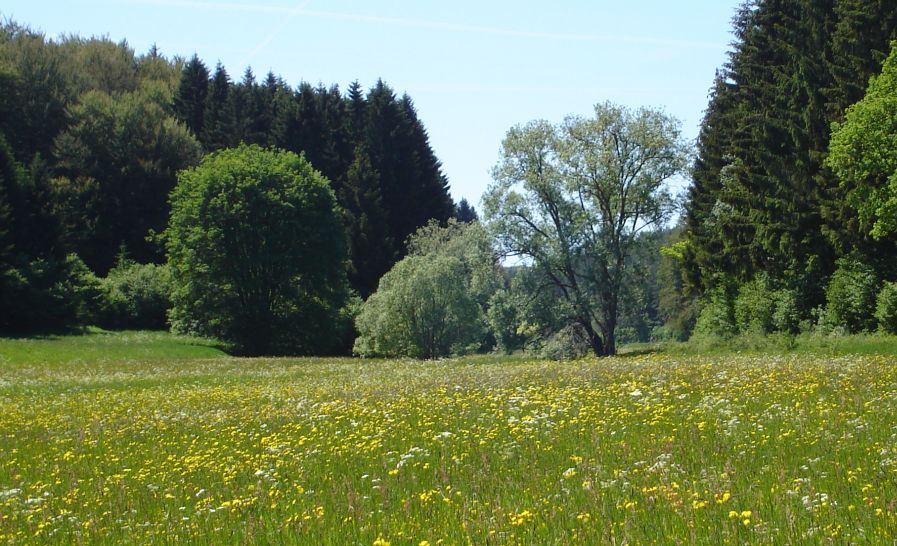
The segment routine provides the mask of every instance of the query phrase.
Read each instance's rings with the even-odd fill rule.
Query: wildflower
[[[513,526],[520,526],[528,523],[532,521],[534,516],[533,513],[528,510],[525,510],[517,514],[512,514],[510,517],[510,524]]]

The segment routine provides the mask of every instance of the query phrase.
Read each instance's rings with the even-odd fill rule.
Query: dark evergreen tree
[[[427,135],[408,96],[398,101],[392,89],[379,80],[367,95],[365,141],[375,169],[380,173],[382,198],[388,215],[391,237],[398,242],[403,242],[421,226],[433,219],[443,222],[453,215],[453,206],[447,188],[447,182],[441,171],[441,166],[430,148]]]
[[[250,67],[246,68],[241,82],[233,87],[229,95],[229,110],[233,117],[232,131],[230,141],[234,144],[238,143],[257,144],[263,146],[268,145],[271,120],[267,118],[267,110],[265,106],[265,92],[258,84]]]
[[[397,254],[393,239],[390,237],[388,218],[380,196],[380,175],[373,167],[369,157],[363,147],[357,149],[355,158],[347,171],[346,182],[338,196],[343,208],[347,233],[350,262],[349,280],[357,293],[365,299],[377,289],[379,279],[390,269],[397,259]]]
[[[897,11],[891,3],[872,0],[752,0],[742,5],[734,21],[736,41],[728,63],[717,78],[698,141],[698,152],[686,212],[688,243],[684,253],[684,272],[692,287],[705,290],[723,278],[746,282],[762,271],[775,284],[797,291],[803,313],[824,302],[823,288],[839,256],[858,253],[866,263],[878,263],[879,270],[889,268],[897,251],[894,241],[874,242],[857,226],[856,215],[843,197],[850,189],[840,186],[825,166],[831,122],[841,120],[844,108],[861,96],[867,82],[888,50],[888,42],[897,28]]]
[[[238,143],[233,139],[234,129],[234,115],[230,98],[232,84],[229,76],[224,66],[219,62],[213,75],[205,104],[203,130],[199,138],[206,151],[211,151],[232,146]]]
[[[178,119],[184,123],[197,136],[203,134],[205,109],[209,88],[209,71],[203,62],[195,54],[184,67],[177,93],[174,98],[174,111]]]
[[[834,7],[837,22],[832,35],[830,69],[832,77],[829,87],[823,90],[827,101],[828,119],[834,122],[842,122],[847,107],[857,102],[864,96],[870,77],[878,73],[889,50],[891,41],[897,38],[897,9],[893,2],[885,0],[839,0]],[[891,239],[875,240],[869,236],[869,230],[859,222],[859,216],[849,204],[847,196],[853,189],[852,183],[837,180],[830,171],[824,170],[818,182],[823,192],[822,211],[826,233],[840,256],[852,254],[882,272],[893,267],[892,257],[897,256],[897,242]]]
[[[466,198],[462,198],[456,207],[454,216],[458,221],[466,223],[475,222],[479,219],[475,208],[469,204]]]

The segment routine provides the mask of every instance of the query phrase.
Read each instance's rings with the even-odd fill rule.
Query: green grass
[[[225,355],[216,341],[184,336],[177,336],[166,332],[146,331],[113,332],[92,328],[82,335],[65,335],[22,338],[0,338],[0,369],[11,366],[88,364],[119,363],[123,361],[163,361],[220,357]]]
[[[81,339],[41,340],[48,362],[20,349],[5,354],[27,358],[0,365],[0,544],[377,544],[592,544],[893,543],[897,534],[897,369],[887,355],[836,356],[802,353],[704,355],[648,352],[651,347],[634,348],[624,357],[560,363],[492,356],[430,362],[390,360],[194,358],[183,357],[191,341],[157,334],[101,334]],[[82,359],[72,352],[92,339],[109,345],[111,357],[97,351]],[[156,343],[176,355],[160,359],[142,352]]]
[[[662,353],[679,356],[706,356],[749,355],[800,355],[821,356],[876,355],[897,357],[897,336],[880,334],[863,334],[836,336],[805,334],[794,336],[779,334],[765,335],[742,335],[726,339],[721,338],[701,341],[635,343],[624,345],[620,351],[621,357],[649,353]]]

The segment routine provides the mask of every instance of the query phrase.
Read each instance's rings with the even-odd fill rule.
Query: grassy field
[[[212,347],[156,334],[97,335],[78,340],[0,341],[0,543],[319,544],[590,544],[893,543],[897,536],[897,371],[890,356],[750,355],[708,356],[658,353],[564,363],[486,357],[430,362],[329,359],[239,359],[222,356]],[[151,348],[156,344],[169,349],[164,357]]]

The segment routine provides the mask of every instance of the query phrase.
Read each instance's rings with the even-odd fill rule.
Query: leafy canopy
[[[292,153],[242,144],[239,148],[222,150],[206,157],[200,166],[181,172],[171,199],[172,212],[166,242],[174,283],[172,323],[175,329],[215,336],[232,343],[239,352],[250,354],[318,353],[336,350],[342,333],[339,312],[346,299],[346,255],[344,234],[335,198],[327,180],[303,158]]]
[[[493,171],[494,182],[484,197],[485,217],[505,254],[529,259],[573,310],[569,320],[583,327],[596,354],[615,353],[615,333],[627,263],[640,233],[662,225],[674,209],[674,201],[664,183],[687,167],[688,148],[680,137],[678,121],[660,111],[648,109],[631,110],[609,103],[596,105],[593,118],[569,117],[557,126],[541,120],[512,128],[503,143],[500,162]]]
[[[880,75],[872,78],[865,97],[847,109],[844,123],[834,123],[827,163],[838,176],[841,186],[848,191],[847,200],[858,212],[862,226],[876,239],[882,239],[897,232],[897,42],[895,42],[890,55],[885,61]]]
[[[362,355],[407,356],[419,358],[432,358],[476,350],[482,346],[485,332],[487,306],[501,283],[500,268],[489,237],[481,225],[450,220],[444,228],[434,221],[419,229],[408,241],[409,255],[398,263],[381,279],[378,290],[366,301],[356,321],[359,336],[355,344],[355,352]]]

